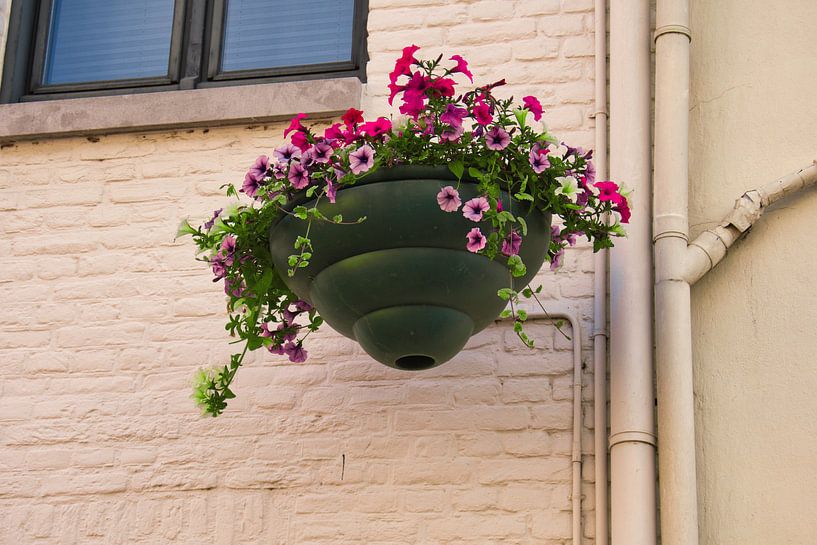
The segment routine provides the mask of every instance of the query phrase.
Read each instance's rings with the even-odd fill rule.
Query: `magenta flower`
[[[343,122],[346,126],[350,128],[358,124],[363,122],[363,111],[353,108],[349,108],[345,114],[341,118]]]
[[[485,197],[478,197],[467,201],[463,207],[463,216],[472,221],[477,222],[482,220],[484,212],[488,211],[490,208],[488,201]]]
[[[521,246],[522,240],[521,236],[513,229],[510,234],[505,239],[502,244],[501,251],[504,255],[509,256],[517,255],[519,252]]]
[[[292,144],[300,149],[302,152],[307,150],[310,145],[306,136],[304,132],[297,132],[292,135],[291,140]]]
[[[478,252],[484,248],[486,244],[487,240],[485,236],[481,233],[480,229],[475,227],[470,230],[466,237],[467,241],[466,248],[469,251],[474,253]]]
[[[394,70],[389,75],[392,85],[401,75],[411,75],[411,66],[418,62],[414,55],[414,53],[421,47],[414,45],[413,45],[403,48],[402,55],[396,62]]]
[[[473,84],[473,75],[468,68],[467,62],[459,55],[454,55],[449,59],[456,62],[458,65],[449,72],[454,73],[462,73],[469,78],[469,79]]]
[[[597,182],[593,185],[600,191],[598,197],[600,201],[611,201],[618,202],[621,198],[618,192],[618,185],[610,181],[606,181],[602,182]]]
[[[295,131],[301,131],[305,129],[300,121],[308,117],[305,113],[298,113],[291,121],[290,125],[284,132],[284,137],[286,137],[290,132]]]
[[[377,121],[364,123],[361,127],[361,131],[370,137],[374,138],[382,136],[391,131],[392,125],[391,121],[385,117],[381,117],[376,120]]]
[[[532,96],[523,97],[523,101],[524,107],[534,114],[534,118],[537,122],[541,119],[543,111],[541,104],[538,99]]]
[[[290,168],[288,176],[288,179],[293,188],[298,189],[304,189],[309,183],[309,175],[307,169],[299,163],[295,163]]]
[[[502,128],[498,126],[494,126],[485,133],[486,147],[489,149],[499,151],[504,149],[511,143],[511,139],[508,133]]]
[[[443,97],[452,97],[455,93],[455,83],[453,79],[449,78],[438,78],[430,81],[429,87],[435,93]]]
[[[300,363],[306,361],[308,354],[306,350],[304,350],[300,342],[298,343],[288,342],[283,346],[284,353],[288,355],[290,361],[294,363]]]
[[[478,124],[482,125],[486,125],[490,124],[494,120],[490,112],[490,107],[486,104],[481,102],[476,105],[472,108],[472,115]]]
[[[341,123],[336,123],[325,129],[324,138],[329,141],[332,142],[343,139],[343,134],[341,130]]]
[[[275,159],[279,162],[286,163],[290,162],[294,158],[300,158],[302,153],[299,148],[290,143],[286,143],[280,147],[275,149],[273,153]]]
[[[463,119],[467,116],[467,109],[457,107],[449,103],[446,108],[446,109],[440,116],[440,122],[447,124],[454,128],[461,127],[463,123]]]
[[[540,174],[550,167],[551,165],[547,155],[546,151],[541,149],[538,144],[535,144],[529,155],[529,161],[535,173]]]
[[[357,174],[368,171],[374,165],[374,150],[367,144],[365,144],[349,155],[350,167],[352,173]]]
[[[453,212],[458,210],[461,204],[461,200],[458,191],[451,186],[444,186],[437,195],[437,201],[441,209],[446,212]]]

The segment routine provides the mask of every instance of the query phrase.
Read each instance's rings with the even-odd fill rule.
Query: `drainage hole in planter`
[[[399,369],[408,370],[421,370],[428,369],[434,366],[436,362],[435,362],[434,358],[423,355],[409,355],[398,358],[395,362],[395,366]]]

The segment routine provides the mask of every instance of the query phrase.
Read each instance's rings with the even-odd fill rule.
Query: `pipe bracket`
[[[663,35],[668,34],[680,34],[686,36],[691,43],[691,33],[690,29],[686,26],[682,25],[671,24],[669,25],[664,25],[656,29],[654,33],[654,41],[657,42],[658,38]]]

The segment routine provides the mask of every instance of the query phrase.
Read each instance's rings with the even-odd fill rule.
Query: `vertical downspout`
[[[667,545],[698,545],[696,465],[694,414],[690,284],[684,277],[688,238],[688,158],[690,58],[689,0],[658,0],[656,18],[655,144],[654,253],[655,264],[656,364],[658,408],[659,464],[662,544]]]
[[[610,17],[610,139],[611,143],[610,164],[611,177],[633,189],[632,221],[627,228],[628,238],[616,242],[616,250],[610,253],[610,297],[611,479],[611,536],[613,545],[652,545],[656,544],[655,462],[652,321],[652,262],[650,158],[650,13],[649,0],[620,0],[611,4]]]
[[[607,250],[601,250],[594,255],[594,306],[593,323],[594,363],[593,367],[594,387],[594,471],[595,493],[595,545],[608,545],[608,507],[607,496],[608,492],[607,449],[607,364]],[[593,115],[595,123],[594,161],[597,180],[606,180],[608,171],[607,158],[607,89],[606,0],[595,0],[594,12],[595,34],[595,106]]]

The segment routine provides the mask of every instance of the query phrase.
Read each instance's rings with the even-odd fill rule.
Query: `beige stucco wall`
[[[693,288],[693,318],[701,527],[704,545],[814,544],[817,534],[817,396],[817,310],[816,243],[817,192],[810,190],[777,205],[766,214],[718,267]],[[817,4],[810,0],[789,0],[772,4],[758,0],[728,0],[716,2],[692,1],[691,200],[691,223],[693,234],[723,217],[738,195],[817,160],[817,51],[814,40]]]
[[[190,376],[197,366],[224,362],[229,350],[223,328],[223,297],[204,266],[194,261],[191,242],[172,242],[180,217],[203,218],[224,202],[219,185],[238,181],[256,156],[280,143],[282,124],[20,142],[0,149],[0,296],[4,304],[0,317],[0,543],[235,543],[396,545],[445,543],[564,544],[570,536],[571,345],[546,324],[532,327],[540,348],[533,352],[522,349],[507,326],[493,326],[473,340],[462,355],[436,370],[415,374],[394,371],[371,361],[354,343],[324,330],[313,340],[310,362],[296,366],[259,354],[240,372],[231,409],[217,420],[200,418],[188,397]],[[369,114],[381,112],[387,74],[399,49],[413,41],[429,52],[459,53],[471,61],[477,82],[506,78],[512,83],[502,92],[540,96],[552,131],[577,145],[592,147],[592,5],[586,1],[513,1],[371,0],[369,84],[362,101]],[[585,362],[591,359],[592,253],[586,245],[570,251],[565,268],[556,275],[544,274],[546,300],[574,305],[585,319]],[[585,389],[584,534],[593,538],[592,388]]]

